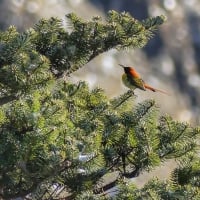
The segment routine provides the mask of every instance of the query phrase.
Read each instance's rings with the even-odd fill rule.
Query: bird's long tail
[[[150,90],[154,92],[160,92],[167,95],[170,95],[168,92],[158,89],[152,87],[147,84],[144,84],[144,86],[145,88]]]

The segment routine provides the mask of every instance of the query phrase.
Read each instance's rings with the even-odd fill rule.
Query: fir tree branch
[[[11,96],[1,97],[0,100],[0,106],[1,106],[10,102],[14,100],[17,100],[19,98],[13,95],[9,95]]]
[[[118,108],[120,106],[131,97],[134,96],[134,91],[132,90],[128,90],[128,91],[124,93],[124,94],[119,97],[112,100],[111,103],[114,109]]]
[[[54,18],[47,20],[43,19],[32,29],[23,33],[18,33],[14,27],[9,28],[7,32],[0,32],[0,70],[1,74],[0,89],[1,96],[0,101],[0,122],[1,126],[0,143],[0,173],[2,190],[0,191],[2,198],[11,198],[35,195],[40,199],[56,198],[56,192],[58,188],[52,189],[53,184],[63,185],[63,191],[69,192],[69,199],[81,199],[84,191],[89,190],[92,197],[100,196],[103,192],[117,185],[121,177],[132,178],[138,176],[142,170],[149,170],[156,166],[166,158],[178,158],[184,162],[185,156],[197,153],[198,141],[200,130],[183,123],[174,122],[171,118],[162,117],[158,121],[157,108],[154,100],[149,100],[133,106],[128,104],[130,99],[135,94],[131,89],[115,99],[109,100],[101,89],[90,90],[84,82],[77,84],[70,84],[67,76],[80,68],[98,55],[111,49],[142,48],[152,36],[156,28],[164,22],[165,18],[161,16],[146,19],[140,22],[127,13],[121,13],[109,11],[105,23],[99,16],[87,21],[82,19],[72,12],[66,16],[71,27],[70,31],[66,31],[61,20]],[[172,185],[155,182],[148,184],[142,189],[130,188],[126,185],[117,195],[116,199],[140,198],[165,199],[164,197],[195,197],[194,193],[188,194],[188,190],[195,191],[199,186],[199,163],[195,161],[190,165],[182,164],[180,168],[174,171],[175,190]],[[106,173],[113,171],[120,175],[108,183],[101,183]],[[95,153],[91,158],[83,162],[78,159],[80,153]]]

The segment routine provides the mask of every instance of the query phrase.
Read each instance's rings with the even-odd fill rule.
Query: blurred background
[[[118,63],[135,67],[146,82],[157,88],[168,91],[172,96],[164,95],[160,93],[154,93],[147,91],[136,90],[137,97],[136,101],[140,101],[151,98],[155,99],[160,108],[161,112],[169,114],[175,119],[181,121],[186,121],[194,125],[199,125],[200,117],[200,0],[147,0],[86,0],[0,0],[0,29],[5,30],[11,25],[15,25],[20,32],[31,27],[41,18],[49,18],[55,16],[62,18],[64,23],[66,23],[65,15],[70,12],[75,12],[80,16],[88,20],[94,16],[99,15],[105,18],[108,10],[125,11],[129,12],[134,18],[141,20],[151,16],[163,15],[167,16],[167,21],[156,31],[155,35],[149,42],[145,48],[126,51],[120,51],[112,50],[97,57],[81,69],[72,75],[72,81],[87,80],[91,88],[96,87],[100,87],[104,89],[109,97],[113,97],[117,96],[127,90],[122,84],[121,79],[121,75],[123,71],[118,65]],[[166,166],[169,170],[158,170],[153,173],[162,177],[174,166],[174,162],[167,162]],[[148,179],[149,174],[145,174],[145,177],[140,177],[139,183],[142,183]]]

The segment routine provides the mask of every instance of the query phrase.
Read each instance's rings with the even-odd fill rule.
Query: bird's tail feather
[[[144,86],[145,88],[150,90],[154,92],[160,92],[167,95],[171,95],[169,93],[163,90],[157,89],[150,86],[148,84],[144,84]]]

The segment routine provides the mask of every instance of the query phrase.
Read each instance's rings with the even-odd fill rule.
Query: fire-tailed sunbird
[[[162,90],[154,88],[151,86],[145,83],[136,70],[132,67],[125,66],[121,64],[119,64],[120,66],[124,68],[124,72],[125,72],[122,76],[122,81],[126,87],[131,88],[129,89],[136,90],[134,89],[138,88],[142,90],[146,91],[146,89],[150,90],[154,92],[158,92],[156,91],[169,95],[168,93]]]

